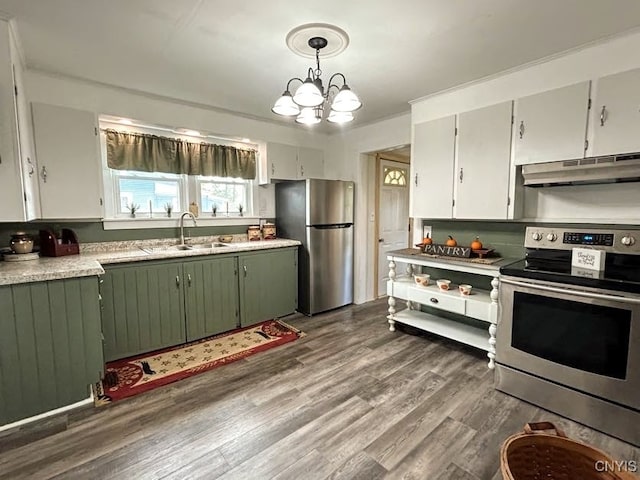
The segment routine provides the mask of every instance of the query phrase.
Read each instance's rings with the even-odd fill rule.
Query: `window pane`
[[[216,206],[219,213],[226,213],[228,206],[228,211],[235,213],[239,212],[239,207],[241,204],[245,213],[247,210],[247,183],[207,182],[200,182],[201,192],[201,197],[200,201],[203,212],[211,212],[214,205]]]
[[[179,191],[178,181],[137,178],[119,178],[120,200],[119,205],[120,213],[129,213],[128,205],[136,204],[140,206],[139,212],[149,212],[149,202],[151,200],[154,212],[163,212],[167,203],[172,203],[175,210],[180,210]]]

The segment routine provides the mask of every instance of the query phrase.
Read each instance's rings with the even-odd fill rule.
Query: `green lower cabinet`
[[[111,361],[189,342],[269,319],[293,313],[297,306],[297,247],[256,252],[239,256],[221,254],[188,259],[142,262],[106,266],[101,290],[103,307],[102,314],[105,360]]]
[[[298,251],[297,247],[256,252],[239,256],[241,321],[242,326],[251,325],[265,320],[283,316],[293,313],[297,307],[297,257]]]
[[[237,262],[235,257],[223,257],[189,262],[185,262],[183,266],[183,277],[185,281],[185,301],[187,342],[235,329],[239,326],[239,307]]]
[[[103,363],[98,282],[98,277],[83,277],[79,278],[20,284],[0,287],[0,426],[9,423],[81,401],[89,397],[89,385],[99,380],[102,375]]]
[[[178,262],[147,262],[141,263],[106,266],[101,291],[103,308],[102,318],[105,360],[110,361],[179,344],[185,343],[185,331],[182,280],[182,264]]]

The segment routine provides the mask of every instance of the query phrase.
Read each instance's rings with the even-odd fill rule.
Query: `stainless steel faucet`
[[[197,222],[195,217],[191,212],[187,211],[181,215],[179,223],[180,231],[180,245],[184,246],[185,244],[184,229],[184,220],[185,216],[188,216],[193,220],[194,226],[197,226]]]

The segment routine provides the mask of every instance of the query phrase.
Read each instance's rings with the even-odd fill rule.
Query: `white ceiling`
[[[203,104],[280,122],[270,109],[290,78],[304,76],[312,61],[293,54],[284,43],[287,33],[298,25],[314,22],[336,24],[350,35],[350,46],[341,55],[321,61],[325,82],[333,72],[344,72],[352,89],[360,96],[365,106],[356,113],[356,125],[408,111],[408,101],[481,78],[640,26],[640,0],[324,0],[320,2],[273,0],[0,0],[0,10],[16,19],[28,68],[73,76]]]

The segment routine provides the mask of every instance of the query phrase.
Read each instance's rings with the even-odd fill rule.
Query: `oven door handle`
[[[569,294],[582,297],[594,299],[599,299],[619,302],[621,303],[640,304],[640,298],[632,298],[614,295],[601,294],[577,290],[573,290],[523,282],[509,279],[501,278],[500,282],[516,286],[563,294]]]

